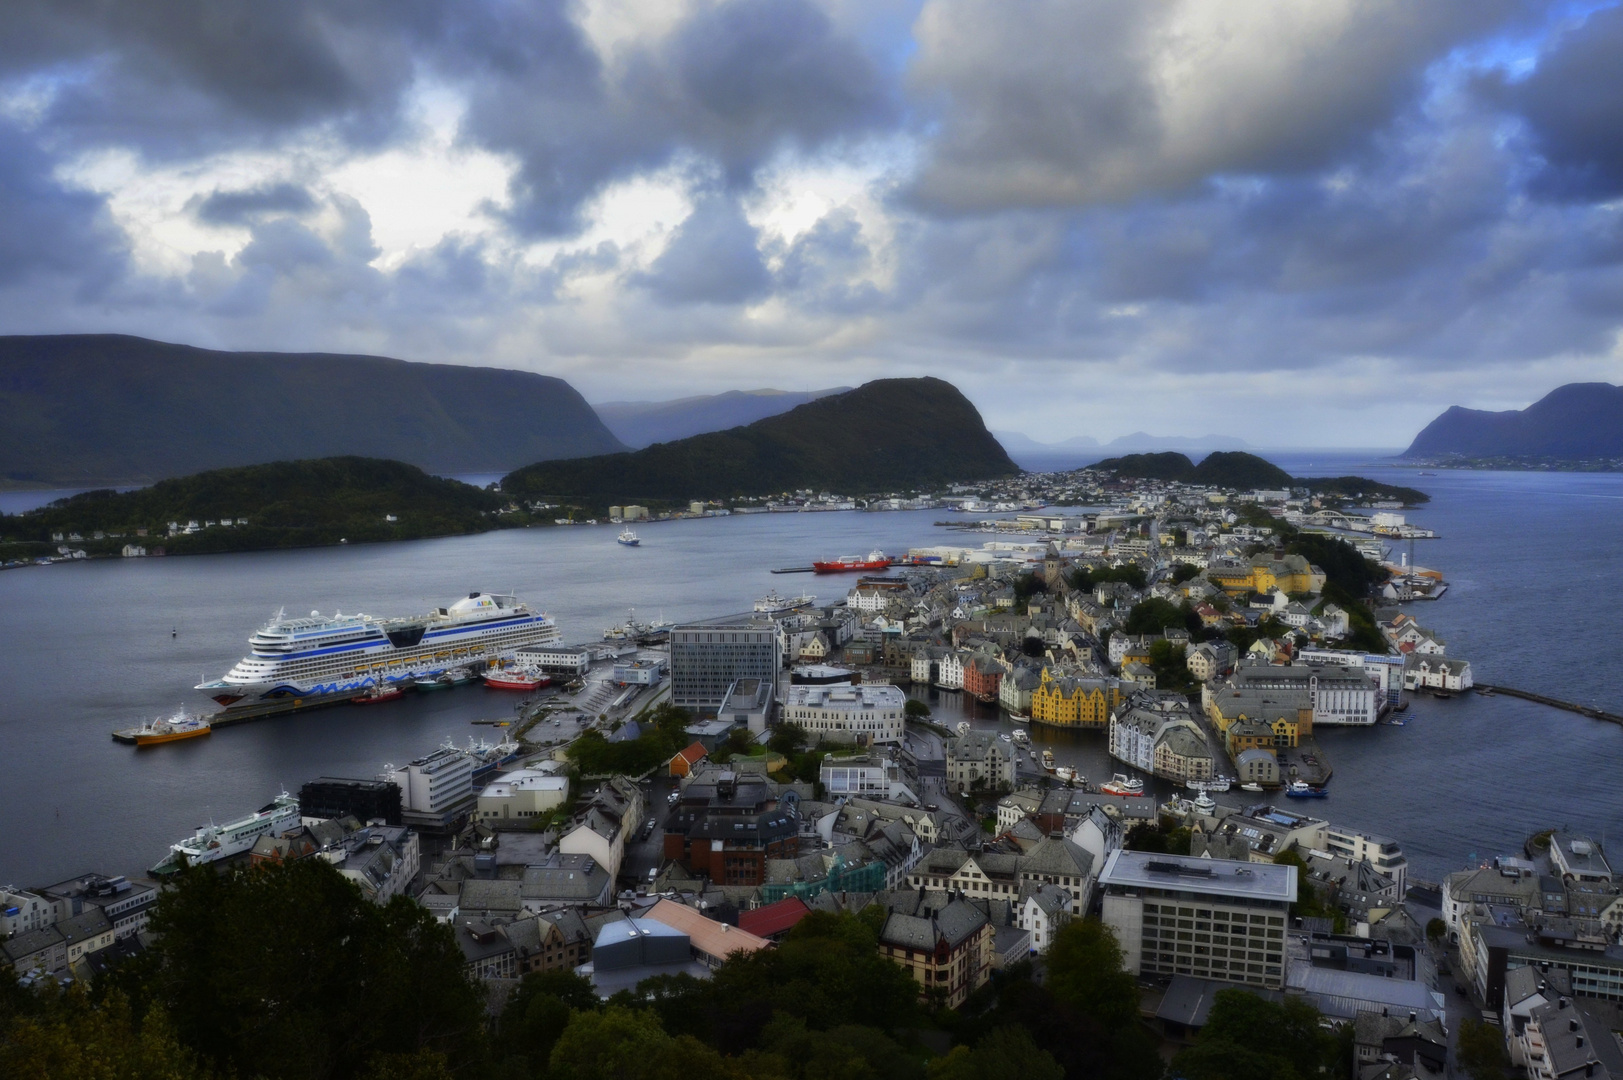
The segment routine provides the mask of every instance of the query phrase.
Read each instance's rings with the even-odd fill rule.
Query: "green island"
[[[1388,484],[1357,476],[1297,478],[1259,456],[1239,451],[1219,451],[1208,455],[1197,465],[1186,455],[1176,452],[1142,453],[1106,459],[1089,466],[1089,470],[1114,472],[1120,478],[1157,480],[1240,490],[1304,488],[1317,495],[1346,500],[1374,499],[1400,501],[1407,505],[1418,505],[1429,501],[1428,494],[1413,488]]]

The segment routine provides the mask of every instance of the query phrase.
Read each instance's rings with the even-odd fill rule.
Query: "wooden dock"
[[[1483,683],[1476,683],[1474,689],[1479,693],[1487,696],[1502,695],[1518,698],[1616,724],[1623,725],[1623,715],[1602,710],[1597,707],[1578,704],[1515,688]]]

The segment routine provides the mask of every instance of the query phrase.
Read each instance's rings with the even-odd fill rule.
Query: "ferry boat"
[[[183,740],[208,735],[213,730],[209,718],[178,713],[170,718],[151,721],[128,735],[137,747]]]
[[[821,574],[885,570],[891,566],[893,561],[877,548],[864,558],[856,556],[842,556],[834,560],[814,561],[812,565],[815,572]]]
[[[635,547],[640,545],[640,539],[635,532],[627,528],[622,531],[617,537],[617,542],[622,545],[630,547]]]
[[[491,689],[526,691],[531,691],[549,685],[551,681],[549,677],[518,668],[504,668],[487,671],[483,676],[485,685]]]
[[[198,827],[194,835],[171,846],[169,855],[150,871],[156,876],[167,876],[187,867],[222,859],[250,849],[261,835],[275,835],[284,828],[291,828],[299,823],[299,801],[284,790],[270,803],[255,812],[222,825],[209,824]]]
[[[379,684],[372,687],[364,693],[351,698],[351,703],[360,705],[373,704],[395,699],[404,695],[404,686],[397,684]]]
[[[1142,796],[1144,792],[1144,782],[1135,778],[1130,778],[1123,774],[1114,774],[1110,781],[1101,785],[1100,793],[1121,796]]]
[[[755,601],[754,606],[754,611],[759,613],[776,614],[808,607],[815,603],[815,597],[809,594],[804,594],[790,598],[781,597],[774,591]]]
[[[1054,757],[1051,750],[1045,749],[1042,753],[1041,760],[1041,764],[1044,770],[1050,773],[1056,772],[1056,766]]]
[[[467,669],[458,669],[453,671],[444,672],[439,675],[417,679],[414,684],[419,691],[427,691],[447,689],[473,681],[474,677]]]
[[[1294,780],[1288,783],[1285,790],[1286,797],[1303,799],[1310,798],[1319,799],[1326,798],[1328,794],[1326,788],[1310,785],[1300,780]]]
[[[474,592],[450,605],[425,615],[384,620],[363,614],[323,616],[313,611],[308,618],[288,618],[281,612],[248,639],[251,651],[221,679],[201,684],[196,688],[223,705],[264,699],[350,697],[376,686],[438,675],[453,669],[507,662],[522,648],[559,644],[563,641],[554,621],[510,595]]]

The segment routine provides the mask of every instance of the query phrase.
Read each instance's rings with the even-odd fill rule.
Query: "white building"
[[[1397,895],[1402,896],[1406,893],[1407,860],[1400,843],[1392,838],[1347,827],[1329,824],[1326,831],[1325,848],[1333,854],[1343,856],[1352,862],[1367,861],[1381,874],[1392,879],[1396,885]]]
[[[449,814],[473,799],[472,777],[473,761],[468,755],[455,748],[443,747],[432,754],[412,762],[403,768],[394,771],[390,777],[401,789],[403,810],[417,814],[440,816]]]
[[[1404,688],[1411,690],[1427,690],[1447,693],[1462,692],[1475,686],[1469,662],[1461,659],[1450,659],[1437,655],[1420,655],[1412,653],[1408,656],[1403,675]]]
[[[893,757],[873,752],[851,754],[826,754],[821,765],[819,778],[831,800],[843,796],[854,796],[898,802],[916,803],[920,801],[907,784],[900,761]]]
[[[0,939],[11,937],[16,934],[48,927],[56,922],[56,909],[51,901],[27,891],[8,886],[0,888]]]
[[[519,769],[501,775],[500,779],[487,785],[478,797],[476,816],[481,821],[503,821],[528,820],[545,815],[566,802],[568,793],[568,777],[529,769]]]
[[[1038,954],[1046,953],[1055,936],[1071,919],[1072,897],[1070,891],[1055,885],[1044,885],[1029,894],[1020,906],[1017,917],[1017,925],[1030,933],[1031,951]]]
[[[659,657],[616,662],[612,670],[612,680],[617,684],[625,686],[633,685],[642,686],[656,685],[662,680],[665,670],[665,661]]]
[[[827,685],[793,685],[789,687],[781,712],[781,721],[798,724],[814,737],[823,741],[868,743],[901,743],[905,727],[905,694],[896,686],[884,684],[831,684]]]
[[[959,650],[949,650],[941,656],[937,665],[936,685],[944,689],[962,689],[964,684],[964,662],[965,654]]]
[[[1298,899],[1297,870],[1290,865],[1176,856],[1122,849],[1110,853],[1098,882],[1103,891],[1102,921],[1114,932],[1122,948],[1124,969],[1144,978],[1185,972],[1200,978],[1283,989],[1285,979],[1285,929],[1290,905]],[[1197,952],[1195,936],[1203,938]]]
[[[591,657],[585,647],[558,645],[526,648],[517,650],[515,657],[516,664],[524,668],[544,673],[574,677],[584,675],[589,669]]]

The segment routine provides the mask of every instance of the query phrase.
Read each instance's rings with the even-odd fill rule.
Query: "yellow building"
[[[1056,675],[1051,669],[1044,667],[1039,685],[1032,691],[1031,718],[1033,722],[1062,727],[1079,727],[1103,730],[1107,728],[1111,711],[1121,704],[1123,697],[1120,681],[1112,679],[1087,679]]]
[[[1206,579],[1233,596],[1252,592],[1265,593],[1271,587],[1287,594],[1319,594],[1325,582],[1324,572],[1299,555],[1289,554],[1276,558],[1269,554],[1263,553],[1252,557],[1248,564],[1222,564],[1209,567],[1205,572]]]
[[[1241,722],[1258,725],[1271,733],[1269,745],[1276,748],[1294,748],[1312,732],[1312,708],[1291,702],[1276,702],[1249,691],[1222,690],[1211,694],[1205,711],[1215,728],[1227,738],[1231,728]],[[1253,748],[1247,745],[1238,750]]]

